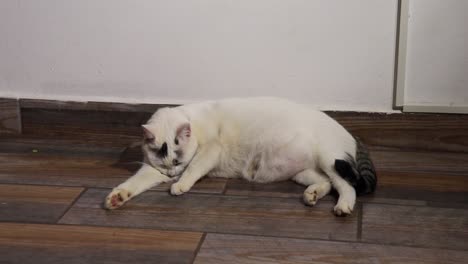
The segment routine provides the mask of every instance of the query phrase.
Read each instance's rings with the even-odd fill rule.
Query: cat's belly
[[[240,159],[238,155],[228,155],[224,154],[223,156],[222,154],[221,160],[217,167],[216,167],[211,171],[208,174],[209,177],[232,178],[241,178],[242,176],[242,171],[245,166],[245,159]]]
[[[221,154],[218,166],[209,173],[209,176],[228,178],[244,178],[247,180],[257,182],[269,182],[280,181],[289,179],[305,169],[310,168],[314,166],[312,151],[308,148],[303,147],[308,144],[300,138],[291,136],[283,140],[256,140],[257,143],[238,145],[234,148],[224,148],[231,150]]]
[[[314,167],[314,163],[311,151],[304,150],[304,147],[298,147],[296,142],[291,142],[291,144],[282,144],[271,147],[261,152],[250,155],[246,162],[242,171],[242,177],[250,181],[259,182],[270,182],[287,180],[294,176],[305,169]]]
[[[208,173],[207,176],[209,177],[226,178],[241,178],[242,176],[242,174],[240,173],[233,173],[229,171],[221,169],[214,169]]]
[[[249,181],[263,183],[287,180],[291,178],[298,173],[302,171],[309,166],[304,158],[294,159],[285,157],[283,158],[277,158],[268,162],[261,163],[257,161],[252,161],[249,163],[245,162],[239,165],[240,168],[232,166],[226,167],[218,167],[209,172],[207,176],[211,177],[228,178],[243,178]]]
[[[261,158],[257,161],[253,160],[253,163],[248,166],[246,170],[244,170],[243,177],[250,181],[263,183],[279,181],[287,180],[291,178],[298,173],[304,170],[307,166],[306,157],[302,156],[302,157],[275,156],[277,157],[269,157],[269,159],[261,159]]]

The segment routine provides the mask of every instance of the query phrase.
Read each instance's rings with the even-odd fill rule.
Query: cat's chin
[[[183,172],[185,168],[186,167],[181,166],[177,166],[169,169],[161,168],[156,167],[157,170],[162,174],[172,178],[180,176]]]

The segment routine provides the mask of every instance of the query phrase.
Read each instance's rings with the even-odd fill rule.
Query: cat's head
[[[144,139],[142,147],[146,162],[167,176],[176,176],[181,174],[194,156],[198,145],[196,140],[193,135],[190,122],[184,114],[176,108],[162,108],[157,111],[146,124],[142,126],[144,134]]]

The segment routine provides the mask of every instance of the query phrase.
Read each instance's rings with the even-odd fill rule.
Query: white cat
[[[145,156],[145,165],[133,176],[115,188],[105,200],[105,208],[112,209],[120,207],[131,198],[158,184],[179,179],[171,187],[171,194],[178,195],[188,192],[195,183],[205,175],[228,178],[241,177],[247,180],[264,183],[291,179],[307,187],[304,193],[305,204],[313,205],[321,198],[329,193],[332,187],[338,191],[339,199],[334,209],[335,215],[346,215],[352,212],[356,198],[356,189],[360,193],[372,192],[375,188],[376,180],[374,168],[365,150],[342,126],[322,112],[314,110],[309,107],[286,100],[275,98],[247,98],[245,99],[230,99],[159,109],[143,127],[145,136],[142,148]]]

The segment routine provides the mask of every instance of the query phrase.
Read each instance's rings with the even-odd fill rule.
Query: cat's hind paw
[[[330,183],[326,182],[327,183],[315,184],[311,185],[304,191],[303,198],[305,204],[310,206],[314,206],[320,199],[326,195],[327,195],[330,190]]]
[[[337,216],[346,216],[351,215],[354,206],[349,203],[345,202],[339,202],[335,205],[334,210],[334,214]]]
[[[303,197],[304,203],[309,206],[313,206],[317,203],[318,199],[318,196],[317,191],[313,190],[315,191],[309,192],[304,192]]]
[[[126,202],[130,200],[131,194],[130,192],[124,189],[118,189],[116,188],[107,196],[104,202],[104,207],[107,209],[111,210],[116,209],[120,207]]]

